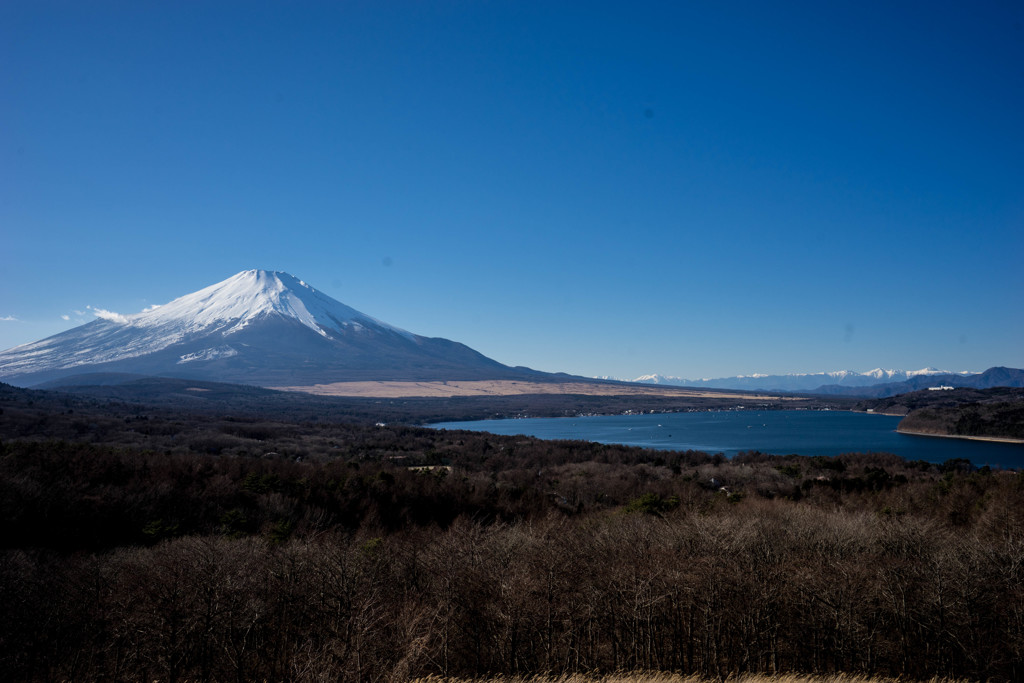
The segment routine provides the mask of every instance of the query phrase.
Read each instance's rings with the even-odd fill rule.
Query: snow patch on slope
[[[238,355],[238,350],[226,345],[221,347],[205,349],[197,352],[182,355],[177,363],[182,364],[195,361],[207,361],[222,358],[226,358]]]

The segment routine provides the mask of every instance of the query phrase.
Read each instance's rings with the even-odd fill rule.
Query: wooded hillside
[[[932,391],[925,390],[883,399],[862,402],[857,405],[857,409],[892,414],[901,414],[907,416],[899,423],[898,430],[910,433],[927,434],[942,436],[975,437],[1006,439],[1024,439],[1024,388],[996,387],[988,389],[960,389]]]
[[[60,395],[10,390],[0,400],[0,595],[7,617],[0,621],[0,666],[12,680],[407,680],[412,677],[645,669],[718,676],[742,672],[856,672],[922,678],[939,675],[1010,681],[1024,676],[1024,486],[1017,472],[977,470],[964,460],[931,465],[877,453],[814,458],[747,453],[730,460],[714,455],[329,421],[290,421],[273,416],[172,412]]]

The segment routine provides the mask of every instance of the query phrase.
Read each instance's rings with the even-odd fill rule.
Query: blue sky
[[[1024,366],[1024,5],[1014,2],[847,2],[569,3],[543,2],[61,2],[10,0],[0,10],[0,349],[32,341],[94,318],[91,307],[132,314],[252,268],[286,270],[352,307],[418,334],[454,338],[504,363],[578,374],[630,377],[649,372],[695,377],[884,367],[982,370],[993,365]]]

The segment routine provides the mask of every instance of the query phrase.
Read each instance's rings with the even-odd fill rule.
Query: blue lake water
[[[1024,445],[908,435],[895,432],[900,417],[838,411],[722,411],[712,412],[513,419],[439,423],[429,426],[441,429],[462,429],[506,435],[527,435],[547,439],[568,439],[621,444],[666,450],[696,450],[732,456],[742,451],[753,450],[776,454],[831,455],[854,452],[889,452],[907,459],[940,463],[952,458],[967,458],[975,464],[1014,468],[1024,468]]]

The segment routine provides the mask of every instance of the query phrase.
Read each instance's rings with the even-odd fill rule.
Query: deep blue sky
[[[456,339],[504,363],[588,375],[635,376],[649,371],[691,377],[883,367],[982,370],[993,365],[1024,367],[1024,5],[1018,2],[792,2],[622,3],[482,2],[61,2],[8,0],[0,12],[0,349],[34,340],[94,318],[88,306],[130,314],[251,268],[286,270],[352,307],[418,334]]]

